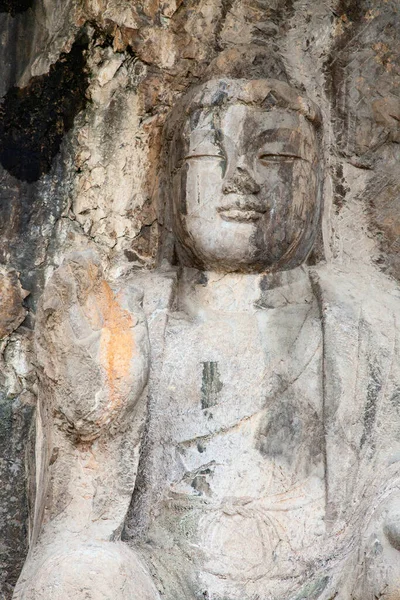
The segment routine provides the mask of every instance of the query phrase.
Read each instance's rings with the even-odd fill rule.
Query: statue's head
[[[318,135],[319,111],[313,103],[286,82],[275,79],[246,79],[214,78],[190,91],[175,109],[169,125],[169,178],[171,185],[172,221],[180,261],[188,266],[225,271],[257,271],[294,268],[304,262],[311,250],[317,233],[320,211],[320,163]]]

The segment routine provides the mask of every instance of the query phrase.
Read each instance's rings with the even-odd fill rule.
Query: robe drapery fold
[[[396,505],[400,505],[400,349],[398,327],[400,315],[400,294],[387,278],[379,277],[366,279],[347,271],[324,266],[310,272],[315,292],[319,301],[323,328],[323,370],[326,500],[326,521],[332,555],[327,559],[331,564],[331,576],[338,599],[377,597],[385,588],[389,594],[400,593],[400,552],[394,548],[387,522],[396,517]]]

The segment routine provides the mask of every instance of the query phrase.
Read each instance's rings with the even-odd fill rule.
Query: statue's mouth
[[[258,221],[267,211],[267,207],[258,198],[253,195],[244,196],[237,194],[231,194],[228,202],[224,205],[217,208],[217,210],[221,218],[226,221],[233,221],[246,223]]]
[[[218,212],[221,218],[225,221],[248,222],[254,222],[260,219],[266,211],[262,211],[251,209],[247,209],[230,208],[226,209],[218,209]]]

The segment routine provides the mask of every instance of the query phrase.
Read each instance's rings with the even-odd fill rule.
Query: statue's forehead
[[[201,108],[190,114],[187,118],[184,129],[186,134],[190,134],[194,131],[199,130],[221,130],[226,136],[231,132],[236,135],[238,131],[243,129],[248,137],[252,137],[255,133],[266,129],[275,130],[291,129],[306,135],[313,132],[313,127],[305,118],[296,111],[284,110],[268,110],[261,108],[238,103],[222,107],[214,106]],[[250,124],[253,129],[247,129]]]
[[[218,143],[229,141],[245,152],[254,146],[259,147],[264,144],[281,144],[291,146],[292,151],[316,147],[316,135],[313,125],[302,115],[295,111],[285,110],[270,110],[238,103],[223,107],[204,107],[188,116],[184,129],[184,136],[188,144],[196,146],[203,140],[208,143]]]

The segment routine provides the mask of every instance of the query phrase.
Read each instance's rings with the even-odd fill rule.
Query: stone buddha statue
[[[37,322],[37,345],[42,382],[37,445],[37,496],[32,548],[14,596],[19,599],[214,600],[268,600],[400,598],[399,410],[400,371],[397,316],[399,305],[396,287],[379,274],[364,277],[331,264],[306,265],[319,229],[323,172],[320,112],[310,99],[283,80],[213,78],[191,90],[174,109],[167,127],[168,239],[173,238],[175,264],[110,285],[105,281],[99,261],[90,253],[71,256],[53,275],[42,300]]]
[[[176,310],[169,313],[158,385],[151,403],[159,416],[149,430],[146,462],[157,465],[157,479],[147,483],[133,510],[143,523],[148,514],[148,560],[162,576],[168,598],[252,598],[259,594],[287,593],[293,581],[304,573],[323,537],[325,512],[322,383],[322,335],[319,310],[307,271],[302,266],[313,245],[318,226],[320,207],[319,114],[317,108],[282,81],[260,80],[212,80],[194,90],[176,110],[177,122],[172,117],[169,162],[172,204],[172,220],[180,271],[176,294]]]

